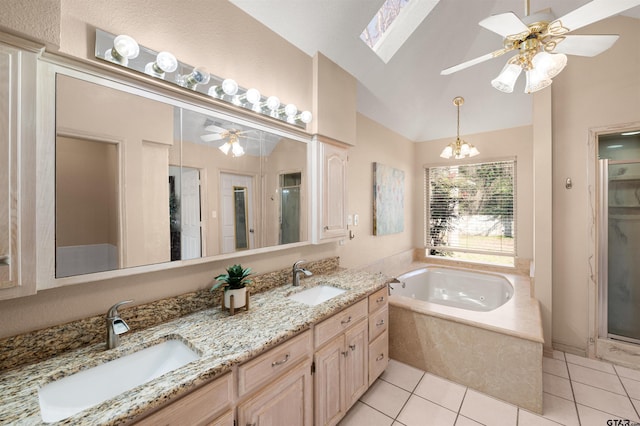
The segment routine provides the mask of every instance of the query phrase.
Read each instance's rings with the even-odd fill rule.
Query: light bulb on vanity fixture
[[[203,67],[196,67],[190,74],[179,76],[177,82],[180,86],[185,87],[192,90],[195,90],[198,84],[207,84],[210,79],[210,75],[207,70]]]
[[[452,156],[456,159],[461,159],[467,157],[474,157],[480,153],[476,147],[465,141],[460,139],[460,107],[464,102],[464,98],[458,96],[453,99],[453,103],[457,108],[457,135],[456,140],[445,147],[440,155],[441,158],[450,159]]]
[[[234,96],[233,101],[232,101],[235,105],[242,106],[246,103],[252,104],[252,110],[256,112],[260,112],[261,110],[260,103],[261,99],[261,95],[259,91],[254,88],[249,88],[244,94],[240,95]]]
[[[309,124],[312,120],[313,117],[311,112],[309,111],[302,111],[301,113],[296,115],[294,118],[295,121],[299,121],[305,124]]]
[[[273,117],[278,118],[278,109],[280,105],[280,101],[278,97],[274,96],[271,96],[267,98],[267,99],[261,106],[261,107],[265,107],[270,111],[269,115]]]
[[[294,123],[298,111],[297,107],[293,104],[287,104],[285,107],[278,110],[277,113],[278,116],[282,116],[284,114],[286,117],[286,121],[290,123]]]
[[[234,96],[237,94],[239,87],[236,81],[232,79],[224,79],[220,85],[213,86],[208,90],[208,94],[213,97],[221,99],[226,95],[230,96]]]
[[[157,54],[155,62],[151,62],[145,65],[145,73],[154,77],[160,78],[164,79],[165,73],[170,73],[176,71],[178,67],[178,62],[176,57],[169,52],[163,51]]]
[[[105,52],[104,56],[106,60],[117,63],[127,67],[129,59],[134,59],[139,55],[140,49],[138,43],[131,37],[127,35],[118,35],[113,41],[113,47]]]

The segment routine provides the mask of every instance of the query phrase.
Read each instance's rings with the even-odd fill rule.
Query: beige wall
[[[338,246],[338,252],[341,257],[341,265],[348,267],[362,267],[382,258],[408,250],[412,247],[415,230],[412,214],[416,200],[413,196],[415,184],[413,173],[413,158],[415,146],[412,142],[364,116],[357,113],[357,141],[356,146],[349,148],[347,172],[349,197],[347,203],[347,210],[350,215],[359,214],[359,225],[349,227],[355,236],[353,240],[346,239],[343,246]],[[404,171],[405,175],[404,220],[404,229],[403,233],[380,236],[373,236],[373,161]]]
[[[61,7],[60,0],[2,0],[0,18],[0,29],[36,41],[43,43],[52,48],[56,48],[60,43],[60,19]]]
[[[517,163],[516,178],[517,183],[516,194],[517,215],[516,219],[517,233],[517,254],[519,258],[529,259],[533,258],[533,201],[532,197],[533,183],[533,164],[532,160],[533,150],[533,130],[531,126],[520,127],[490,132],[466,135],[462,135],[464,139],[477,147],[481,154],[466,162],[479,162],[515,158]],[[413,196],[415,200],[423,200],[423,188],[424,165],[430,165],[435,166],[452,164],[452,160],[446,160],[439,157],[443,148],[456,138],[455,137],[417,143],[416,147],[414,167],[414,179],[416,184]],[[417,247],[424,247],[423,239],[424,233],[423,206],[421,202],[416,202],[414,212],[415,230],[413,244]]]
[[[588,291],[589,275],[593,272],[589,268],[589,195],[587,187],[588,152],[587,147],[589,128],[640,121],[640,20],[624,17],[616,17],[605,21],[594,24],[579,32],[587,34],[620,34],[620,38],[611,49],[596,57],[586,58],[571,56],[564,71],[554,79],[553,90],[553,303],[553,340],[564,348],[586,351],[588,343]],[[565,179],[571,177],[574,187],[569,191],[564,187]]]
[[[118,242],[117,227],[118,220],[117,187],[117,146],[113,144],[72,138],[58,137],[56,141],[56,247],[98,244],[110,244],[116,246]],[[78,203],[79,199],[87,202]]]

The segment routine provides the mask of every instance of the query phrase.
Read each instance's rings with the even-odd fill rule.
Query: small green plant
[[[228,267],[226,270],[227,274],[221,274],[215,277],[216,283],[212,287],[210,291],[213,291],[221,287],[225,290],[241,289],[252,282],[248,277],[251,273],[251,268],[242,269],[242,265],[239,264]]]

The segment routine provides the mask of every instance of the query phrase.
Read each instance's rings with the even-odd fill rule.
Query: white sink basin
[[[294,294],[287,298],[312,306],[318,305],[335,297],[345,292],[346,290],[324,285],[320,285]]]
[[[88,408],[99,404],[137,386],[141,385],[197,359],[201,356],[179,340],[169,340],[125,356],[49,383],[42,387],[38,391],[42,420],[48,423],[62,420]]]

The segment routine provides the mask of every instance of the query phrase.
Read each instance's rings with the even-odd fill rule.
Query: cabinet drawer
[[[384,287],[369,296],[368,301],[369,299],[369,304],[368,311],[370,314],[378,310],[387,305],[388,297],[388,287]]]
[[[367,300],[363,300],[334,315],[330,318],[322,322],[315,327],[315,347],[317,348],[339,334],[358,322],[360,320],[367,317]]]
[[[271,381],[292,367],[299,361],[306,357],[310,357],[312,353],[311,331],[309,330],[285,342],[252,360],[244,364],[238,368],[238,394],[241,396],[252,391],[262,385]]]
[[[195,390],[183,397],[137,422],[136,425],[147,425],[151,426],[179,424],[200,425],[207,425],[212,421],[225,409],[229,408],[232,398],[232,374],[228,373],[227,375],[220,378]]]
[[[369,316],[369,340],[372,341],[377,337],[387,330],[388,324],[388,307],[386,307],[374,313]]]
[[[387,367],[388,363],[388,332],[384,332],[371,343],[369,345],[369,385],[373,384],[373,383]]]

